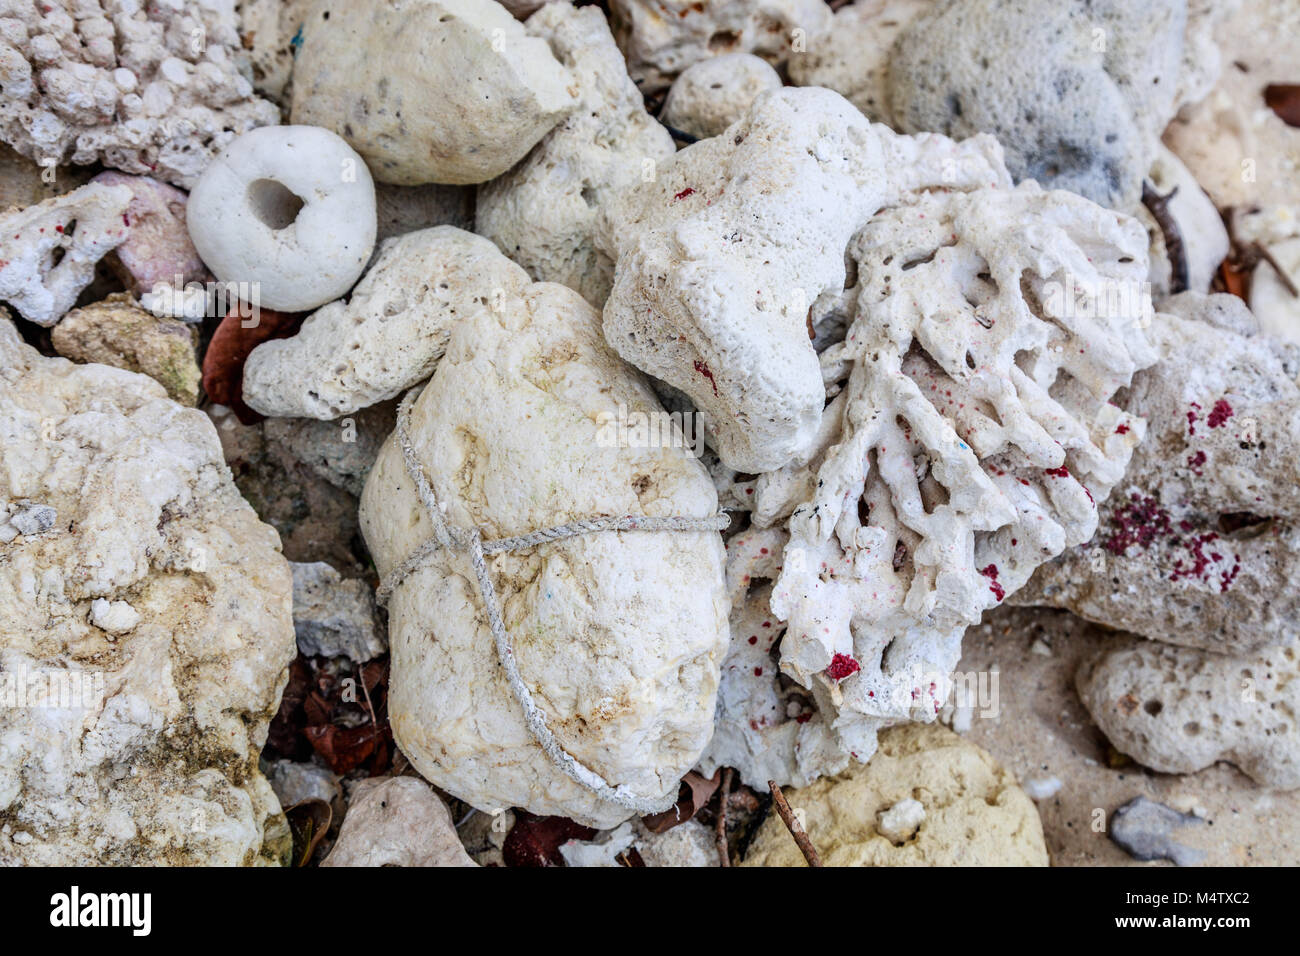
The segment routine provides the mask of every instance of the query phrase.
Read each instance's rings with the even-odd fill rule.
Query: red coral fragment
[[[842,680],[860,670],[860,663],[851,656],[840,653],[836,653],[826,671],[827,676],[836,681]]]

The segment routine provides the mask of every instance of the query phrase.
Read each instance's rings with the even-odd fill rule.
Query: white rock
[[[571,75],[580,97],[578,107],[541,141],[521,163],[479,189],[475,230],[493,241],[537,281],[558,282],[576,290],[597,307],[603,304],[613,279],[613,262],[595,247],[593,237],[599,208],[611,198],[654,173],[656,165],[675,154],[671,135],[645,112],[641,95],[627,75],[623,58],[598,7],[573,8],[567,4],[549,4],[526,21],[529,34],[545,41]]]
[[[1246,654],[1223,655],[1126,636],[1115,638],[1080,664],[1075,683],[1087,710],[1116,748],[1149,768],[1164,773],[1194,773],[1220,760],[1231,762],[1263,786],[1290,789],[1300,787],[1300,727],[1295,716],[1300,710],[1300,668],[1295,641]]]
[[[57,519],[57,511],[47,505],[35,504],[25,504],[20,506],[9,518],[9,522],[17,533],[27,535],[38,534],[49,530],[54,524]]]
[[[617,857],[632,847],[636,837],[631,823],[627,822],[591,841],[569,840],[560,846],[559,851],[567,866],[574,867],[620,867]]]
[[[654,92],[670,85],[675,77],[690,66],[710,57],[737,52],[754,53],[776,66],[785,62],[796,48],[821,31],[832,15],[824,0],[610,0],[615,30],[628,61],[630,76],[645,93]]]
[[[275,530],[259,522],[230,479],[215,430],[205,414],[169,401],[162,386],[145,376],[101,365],[46,358],[22,344],[12,324],[0,320],[0,432],[5,438],[0,498],[40,500],[58,511],[60,521],[45,534],[21,537],[6,547],[0,566],[0,672],[0,694],[12,701],[14,675],[35,676],[38,692],[27,706],[0,706],[0,863],[32,865],[227,865],[283,861],[291,842],[275,796],[258,769],[258,758],[294,655],[290,575]],[[90,622],[97,600],[106,601],[110,618],[127,602],[140,619],[129,633],[112,638]]]
[[[119,635],[127,633],[134,629],[141,619],[140,614],[126,601],[110,601],[104,598],[96,598],[91,605],[91,622],[97,627],[113,635]]]
[[[1293,295],[1268,261],[1261,261],[1252,272],[1249,292],[1250,308],[1259,321],[1262,331],[1271,336],[1294,343],[1300,343],[1300,296]],[[1285,272],[1295,286],[1300,290],[1300,235],[1269,246],[1269,252]]]
[[[385,652],[387,648],[375,607],[374,590],[363,580],[345,580],[326,562],[291,563],[293,582],[293,612],[296,637],[300,653],[308,656],[347,657],[356,662],[365,662]]]
[[[877,814],[877,832],[895,845],[900,845],[913,836],[925,819],[925,808],[919,801],[912,798],[905,798]]]
[[[603,210],[598,243],[616,259],[615,284],[603,311],[606,339],[626,360],[685,393],[702,413],[723,463],[749,474],[778,468],[809,447],[820,423],[825,395],[808,331],[809,315],[845,289],[845,251],[853,234],[878,210],[929,184],[957,190],[1008,180],[995,141],[979,136],[959,145],[939,136],[901,137],[880,126],[871,126],[845,99],[827,90],[788,88],[759,95],[746,117],[726,135],[697,142],[660,166],[656,179],[620,196]]]
[[[255,130],[236,139],[210,164],[193,188],[186,213],[190,237],[207,267],[222,281],[256,283],[260,305],[280,311],[306,311],[346,294],[364,269],[376,239],[375,189],[365,162],[341,139],[326,129],[308,126],[278,126]]]
[[[267,777],[281,805],[287,808],[308,800],[321,800],[334,806],[340,806],[343,793],[339,777],[325,767],[309,762],[299,762],[285,759],[271,762],[268,768]]]
[[[54,326],[75,303],[78,295],[94,278],[96,262],[126,239],[127,232],[123,215],[133,196],[126,186],[109,187],[93,182],[62,196],[55,197],[29,207],[0,212],[0,296],[28,320],[44,326]]]
[[[454,328],[491,308],[514,298],[530,281],[525,271],[504,257],[490,241],[447,225],[386,240],[375,263],[346,302],[332,302],[308,317],[295,337],[265,342],[252,351],[245,366],[243,398],[251,407],[265,415],[334,419],[393,397],[432,374]]]
[[[716,494],[704,468],[682,448],[625,448],[603,441],[597,422],[606,414],[658,411],[652,391],[604,345],[595,311],[563,285],[538,283],[457,325],[436,372],[411,410],[412,451],[454,527],[480,527],[485,539],[532,532],[596,514],[713,515]],[[520,672],[562,747],[605,779],[660,807],[672,803],[681,776],[695,764],[709,736],[726,627],[722,543],[716,532],[637,532],[580,534],[532,550],[499,554],[488,560]],[[392,671],[389,704],[394,734],[404,754],[428,780],[485,812],[516,805],[538,814],[561,814],[594,826],[614,826],[631,811],[597,796],[555,767],[531,736],[501,668],[468,555],[442,550],[405,578],[388,602]],[[360,523],[380,575],[387,575],[433,532],[391,437],[370,473],[361,502]]]
[[[748,53],[734,53],[705,59],[689,67],[673,82],[663,106],[662,117],[666,124],[698,138],[706,138],[718,135],[745,115],[753,101],[760,93],[782,87],[781,77],[772,66],[759,57]]]
[[[528,36],[519,22],[493,0],[395,0],[380,7],[358,2],[314,9],[304,25],[294,67],[292,121],[325,126],[340,134],[365,158],[378,181],[408,185],[434,182],[460,184],[485,182],[507,171],[577,104],[570,74],[558,63],[543,40]]]
[[[427,784],[412,776],[362,781],[356,789],[334,846],[321,866],[368,867],[394,866],[409,867],[471,867],[476,865],[469,857],[457,835],[446,806]]]
[[[1036,802],[1049,799],[1057,794],[1062,788],[1062,782],[1058,777],[1050,776],[1048,777],[1027,779],[1022,784],[1022,788],[1029,797]]]

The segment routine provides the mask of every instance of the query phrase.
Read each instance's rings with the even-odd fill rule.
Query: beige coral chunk
[[[604,345],[596,312],[575,292],[557,284],[538,283],[455,326],[446,354],[411,411],[411,446],[452,526],[481,529],[485,539],[523,534],[595,515],[710,516],[718,505],[708,474],[685,449],[624,447],[602,439],[600,422],[609,416],[660,411],[649,387]],[[722,542],[716,532],[627,531],[583,534],[529,550],[501,553],[488,560],[521,675],[562,746],[606,780],[658,805],[670,804],[681,776],[695,764],[711,732],[719,665],[727,642]],[[392,726],[401,749],[426,779],[484,811],[519,805],[538,814],[561,814],[595,826],[613,826],[631,811],[594,795],[557,768],[533,739],[500,665],[468,555],[440,550],[394,589],[389,605]],[[387,575],[433,532],[391,437],[369,475],[361,503],[361,527],[381,575]]]
[[[129,294],[114,294],[104,301],[70,311],[51,333],[52,344],[60,355],[78,362],[94,362],[145,374],[162,384],[172,399],[183,405],[196,406],[201,375],[197,362],[192,327],[177,319],[156,316],[137,305]]]
[[[396,0],[378,7],[362,0],[315,6],[304,24],[293,72],[292,123],[325,126],[342,136],[363,156],[377,181],[406,185],[429,183],[469,184],[487,181],[507,171],[577,104],[577,91],[567,70],[556,60],[543,40],[526,34],[522,25],[493,0]]]
[[[124,214],[133,196],[127,187],[90,183],[67,194],[49,199],[36,205],[0,213],[0,300],[6,301],[26,319],[46,327],[55,324],[73,306],[79,293],[93,280],[96,262],[128,238]]]
[[[4,547],[0,568],[0,669],[5,675],[0,726],[0,863],[34,865],[228,865],[281,862],[289,854],[289,834],[275,796],[258,769],[259,756],[295,654],[290,573],[274,530],[260,522],[232,482],[214,426],[202,412],[172,403],[155,380],[123,370],[44,357],[22,343],[12,324],[0,320],[0,434],[5,434],[0,500],[31,499],[57,511],[58,520],[41,534],[25,534]],[[16,706],[12,675],[26,674],[43,699]]]
[[[611,7],[616,35],[627,58],[630,76],[644,92],[652,93],[670,85],[675,77],[688,67],[707,58],[730,53],[753,53],[779,67],[812,36],[820,33],[831,18],[830,8],[821,0],[612,0]]]
[[[1081,663],[1075,679],[1079,695],[1097,724],[1116,748],[1146,766],[1163,773],[1195,773],[1221,760],[1232,763],[1263,786],[1290,789],[1300,787],[1300,665],[1295,640],[1249,653],[1225,655],[1124,636],[1112,639]]]
[[[332,419],[393,397],[430,376],[446,348],[453,329],[493,306],[512,299],[530,282],[526,272],[500,254],[492,242],[449,225],[406,234],[383,243],[376,261],[346,301],[331,302],[308,317],[295,336],[263,343],[251,352],[245,367],[243,399],[254,409],[269,416]]]
[[[747,52],[723,55],[700,61],[685,70],[674,82],[663,105],[662,118],[667,125],[698,138],[706,138],[720,134],[734,122],[742,118],[758,94],[783,86],[779,73],[762,59]]]
[[[475,231],[492,240],[537,281],[557,282],[572,287],[598,308],[604,303],[613,280],[613,261],[596,247],[593,239],[599,208],[616,195],[654,174],[656,164],[675,154],[672,136],[644,111],[642,96],[627,76],[624,61],[598,7],[577,8],[558,3],[549,4],[526,21],[529,34],[545,40],[571,75],[580,94],[580,105],[539,143],[522,163],[479,189]]]
[[[911,725],[882,732],[878,752],[868,763],[785,794],[826,866],[1045,866],[1049,863],[1037,810],[1010,773],[995,762],[986,752],[939,725]],[[774,812],[764,821],[743,862],[743,866],[801,866],[805,861],[782,822]],[[914,834],[899,845],[881,833],[878,815],[911,798],[920,802],[925,816]]]
[[[361,781],[354,792],[336,842],[320,866],[331,867],[472,867],[477,865],[468,855],[457,834],[446,806],[429,785],[414,777],[395,777],[386,779]]]

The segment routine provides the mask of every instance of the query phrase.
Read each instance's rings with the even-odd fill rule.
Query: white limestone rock
[[[56,509],[60,520],[43,534],[20,537],[4,546],[0,562],[0,691],[8,705],[0,708],[0,863],[30,865],[246,864],[280,862],[289,855],[289,835],[273,792],[258,770],[258,757],[294,656],[289,571],[274,530],[258,521],[231,481],[215,430],[203,412],[176,405],[151,378],[117,369],[42,357],[0,321],[0,434],[6,435],[0,497],[41,501]],[[28,691],[26,706],[13,699],[21,675]]]
[[[53,326],[75,303],[78,295],[94,278],[96,262],[127,239],[127,228],[124,214],[133,197],[130,188],[90,183],[64,195],[54,197],[28,207],[0,212],[0,300],[7,302],[25,318],[42,326]]]
[[[717,497],[705,471],[685,449],[620,447],[599,437],[602,414],[658,412],[652,391],[605,346],[595,311],[571,289],[538,282],[455,325],[445,357],[411,410],[411,446],[452,526],[481,529],[485,539],[521,534],[598,514],[710,516]],[[521,675],[561,745],[580,762],[657,806],[672,804],[681,776],[695,764],[711,732],[719,668],[727,640],[722,543],[716,532],[593,532],[529,550],[497,554],[488,561]],[[397,742],[422,776],[487,813],[511,805],[607,828],[627,818],[631,811],[597,796],[555,767],[532,737],[499,663],[468,554],[440,550],[396,587],[388,604],[392,669],[389,708]],[[433,534],[392,437],[372,469],[361,501],[360,524],[380,575],[386,575]]]
[[[284,108],[288,106],[289,86],[293,69],[295,38],[316,0],[237,0],[242,46],[246,49],[254,87],[258,93]]]
[[[189,198],[186,219],[189,234],[204,263],[221,281],[252,284],[256,287],[259,305],[289,313],[314,309],[348,292],[368,262],[376,237],[375,189],[365,162],[341,139],[326,129],[310,126],[279,126],[253,130],[229,144],[201,175]]]
[[[1187,0],[1070,0],[1063,2],[980,0],[940,0],[908,22],[895,43],[889,61],[888,94],[894,125],[905,132],[932,131],[962,138],[981,131],[995,135],[1007,150],[1007,166],[1016,180],[1034,179],[1048,187],[1068,189],[1114,209],[1132,209],[1140,199],[1142,178],[1151,166],[1160,133],[1174,114],[1187,20]]]
[[[1090,620],[1166,642],[1236,655],[1300,636],[1300,594],[1278,584],[1300,576],[1300,393],[1294,378],[1299,365],[1265,335],[1248,335],[1250,315],[1236,296],[1188,293],[1165,300],[1150,330],[1163,360],[1135,376],[1125,403],[1130,411],[1147,419],[1147,433],[1113,499],[1104,503],[1096,539],[1042,567],[1015,602],[1063,607]]]
[[[690,819],[661,833],[650,832],[639,820],[624,823],[612,830],[599,834],[591,841],[571,840],[560,846],[559,851],[568,867],[621,867],[619,856],[634,850],[645,867],[703,868],[720,866],[715,833],[697,820]]]
[[[964,629],[1022,585],[1042,562],[1091,537],[1097,525],[1097,504],[1121,478],[1144,424],[1110,402],[1156,355],[1144,332],[1153,312],[1145,289],[1147,237],[1139,223],[1063,191],[1046,192],[1029,183],[959,192],[925,192],[878,214],[856,237],[849,252],[856,265],[855,317],[842,342],[823,350],[820,360],[829,398],[824,427],[811,452],[785,469],[758,477],[752,497],[753,521],[759,528],[785,524],[789,532],[770,608],[788,626],[781,645],[781,671],[817,694],[819,707],[844,749],[865,761],[874,750],[876,730],[898,722],[933,720],[947,694]]]
[[[1300,669],[1296,640],[1250,653],[1225,655],[1126,636],[1114,637],[1081,663],[1075,683],[1087,710],[1115,747],[1145,766],[1162,773],[1194,773],[1218,761],[1230,762],[1263,786],[1284,789],[1300,788]]]
[[[682,72],[673,83],[663,104],[662,119],[667,125],[698,138],[707,138],[721,134],[725,129],[745,115],[753,101],[760,93],[783,87],[780,76],[773,67],[761,58],[749,53],[735,53],[722,55],[699,61]]]
[[[725,465],[750,474],[779,468],[808,447],[820,424],[825,398],[815,352],[808,335],[809,321],[846,287],[845,252],[853,235],[879,210],[929,186],[958,190],[1009,182],[995,140],[980,136],[959,144],[938,136],[903,137],[868,123],[845,99],[828,90],[787,88],[759,95],[744,119],[722,136],[694,143],[660,166],[655,180],[619,196],[603,209],[598,243],[616,260],[615,282],[603,312],[606,339],[626,360],[685,393],[702,413],[717,452]]]
[[[610,0],[616,35],[628,61],[629,74],[643,92],[652,93],[669,86],[674,78],[690,66],[710,57],[739,52],[756,54],[775,66],[781,66],[807,38],[820,32],[832,15],[824,0]]]
[[[490,241],[447,225],[411,233],[383,242],[377,260],[346,301],[331,302],[307,318],[296,336],[265,342],[251,352],[244,370],[244,402],[264,415],[334,419],[396,396],[431,375],[454,329],[504,302],[513,301],[530,281],[525,271],[504,257]]]
[[[1300,344],[1300,297],[1294,294],[1270,263],[1262,260],[1251,274],[1249,294],[1250,309],[1258,319],[1263,332],[1278,339]],[[1300,234],[1269,246],[1269,252],[1296,288],[1300,290]]]
[[[468,184],[485,182],[507,171],[576,105],[578,98],[571,74],[556,60],[543,40],[530,36],[512,15],[492,0],[394,0],[378,7],[362,0],[315,6],[305,21],[293,71],[292,122],[324,126],[337,132],[364,157],[377,181],[405,185],[428,183]]]
[[[567,4],[548,4],[526,22],[529,35],[544,40],[572,77],[580,98],[576,109],[553,130],[514,168],[479,188],[475,230],[492,241],[535,280],[561,283],[579,292],[596,307],[603,304],[613,281],[613,262],[596,248],[593,238],[599,208],[611,198],[654,173],[656,165],[671,157],[676,149],[668,132],[645,112],[641,95],[627,76],[625,63],[598,7],[573,8]]]
[[[299,650],[303,655],[332,657],[345,656],[356,662],[365,662],[385,652],[387,648],[375,606],[374,591],[366,581],[355,579],[344,580],[327,562],[292,563],[294,627]]]
[[[477,865],[470,859],[459,839],[446,806],[427,784],[413,777],[396,777],[380,780],[367,780],[358,785],[334,846],[321,865],[328,867],[373,867],[390,866],[413,867],[472,867]]]
[[[35,162],[90,164],[98,161],[131,174],[147,174],[186,188],[220,149],[249,128],[280,122],[275,105],[257,97],[243,71],[247,69],[233,1],[143,3],[138,0],[79,0],[54,4],[6,3],[0,35],[0,82],[5,94],[0,106],[0,138]]]

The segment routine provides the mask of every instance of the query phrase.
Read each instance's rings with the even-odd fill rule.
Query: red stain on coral
[[[836,653],[826,671],[828,677],[835,681],[839,681],[844,679],[860,670],[860,664],[853,657],[840,653]]]
[[[1169,515],[1152,496],[1144,497],[1134,491],[1128,504],[1116,511],[1112,518],[1115,528],[1107,539],[1101,542],[1105,549],[1118,556],[1123,555],[1130,547],[1135,545],[1145,550],[1160,536],[1171,534],[1172,530]]]
[[[1224,399],[1218,399],[1213,407],[1207,419],[1207,423],[1211,429],[1223,426],[1229,418],[1233,416],[1234,412],[1230,404]]]
[[[715,396],[718,396],[718,388],[712,372],[708,365],[701,360],[694,360],[694,370],[708,379],[713,389]]]
[[[1188,457],[1187,463],[1195,475],[1200,476],[1203,474],[1202,467],[1207,461],[1207,456],[1204,450],[1198,450],[1195,454]]]
[[[1121,435],[1130,433],[1130,427],[1126,424],[1122,423],[1117,426],[1115,430],[1115,434],[1119,434]]]
[[[674,195],[674,202],[683,200],[696,192],[693,188],[687,187],[680,192]]]
[[[997,601],[1001,602],[1005,596],[1005,589],[998,581],[998,576],[999,572],[996,564],[990,564],[984,568],[978,570],[980,574],[990,579],[990,590],[994,595]]]
[[[1048,475],[1061,478],[1065,478],[1070,477],[1070,472],[1066,466],[1060,466],[1062,467],[1045,469],[1045,473]]]

